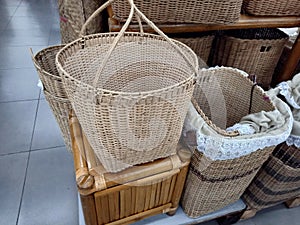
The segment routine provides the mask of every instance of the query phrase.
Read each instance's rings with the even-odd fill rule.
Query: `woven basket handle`
[[[184,59],[190,67],[194,70],[195,74],[196,77],[197,73],[197,70],[191,63],[183,51],[166,35],[151,21],[136,7],[133,0],[128,0],[128,1],[130,5],[130,12],[128,17],[125,23],[114,40],[110,49],[109,50],[100,67],[96,72],[96,76],[93,82],[93,86],[96,87],[97,84],[101,74],[109,59],[111,55],[118,43],[121,38],[124,34],[132,20],[134,14],[136,15],[140,26],[141,33],[143,33],[143,30],[140,18],[146,22],[151,28],[165,39],[178,53],[182,55]],[[93,19],[101,12],[115,1],[116,0],[110,0],[105,3],[92,14],[85,23],[82,28],[80,32],[80,34],[82,38],[85,33],[87,25],[89,24],[92,19]]]

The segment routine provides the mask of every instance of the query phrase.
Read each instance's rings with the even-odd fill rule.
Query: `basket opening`
[[[252,93],[253,83],[242,75],[237,71],[233,70],[220,69],[220,70],[213,72],[209,70],[202,75],[204,79],[197,83],[194,91],[193,96],[200,108],[209,120],[219,128],[224,130],[228,127],[232,126],[240,121],[241,118],[249,114],[249,109],[251,109],[250,113],[256,113],[262,111],[271,111],[275,109],[271,102],[267,101],[261,89],[255,86]],[[252,105],[251,102],[251,94],[252,96]]]
[[[194,71],[186,62],[182,56],[168,43],[160,38],[156,39],[150,36],[136,36],[122,37],[120,42],[113,51],[108,61],[101,72],[96,87],[104,90],[123,92],[144,92],[157,90],[175,85],[193,77]],[[86,48],[81,49],[69,56],[63,65],[66,72],[72,77],[93,87],[94,80],[101,67],[108,50],[114,37],[111,37],[112,41],[107,39],[96,45],[88,46],[88,39]],[[180,43],[177,43],[192,64],[196,64],[196,57],[192,54],[190,50]]]
[[[272,40],[289,38],[287,37],[289,36],[280,30],[275,28],[254,28],[252,29],[247,29],[233,30],[227,31],[224,33],[228,36],[231,36],[236,38],[245,39],[267,39]]]

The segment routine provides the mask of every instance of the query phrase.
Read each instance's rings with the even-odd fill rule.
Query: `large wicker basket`
[[[65,45],[55,45],[57,46],[52,46],[45,48],[38,52],[32,57],[34,65],[38,73],[39,77],[42,82],[44,90],[48,92],[50,94],[57,97],[62,98],[67,98],[67,97],[64,86],[63,85],[61,76],[60,76],[55,64],[55,58],[58,51],[62,49]]]
[[[67,45],[57,54],[57,65],[62,76],[65,87],[73,108],[88,139],[96,154],[103,165],[109,172],[116,172],[131,166],[175,154],[176,145],[180,137],[182,127],[194,86],[194,81],[198,66],[197,57],[193,51],[184,44],[168,38],[152,24],[153,28],[157,30],[161,36],[152,34],[123,32],[126,27],[118,33],[105,33],[86,36]],[[132,20],[133,10],[150,24],[150,22],[134,5],[128,21]],[[107,2],[95,14],[101,11],[111,3]]]
[[[81,28],[85,22],[87,18],[89,18],[92,13],[105,1],[103,0],[58,0],[59,13],[60,17],[60,21],[61,43],[68,43],[78,38]],[[92,34],[102,32],[104,28],[102,25],[103,15],[99,15],[89,24],[87,33]]]
[[[245,71],[251,75],[256,75],[258,84],[267,89],[270,85],[274,71],[283,50],[284,46],[288,40],[288,35],[278,29],[268,28],[259,28],[261,29],[256,29],[234,30],[225,32],[219,39],[216,48],[214,59],[215,65],[231,66]]]
[[[242,0],[208,0],[204,1],[202,0],[198,1],[178,0],[153,0],[151,1],[135,0],[135,3],[139,9],[140,8],[149,19],[156,23],[186,23],[223,24],[227,24],[232,23],[238,20],[239,18],[242,4]],[[112,9],[114,14],[114,18],[121,22],[125,21],[128,16],[130,7],[127,1],[121,0],[115,0],[112,5]]]
[[[293,16],[299,16],[300,14],[300,1],[298,0],[247,0],[243,0],[243,10],[244,10],[248,13],[253,15],[264,16]]]
[[[171,37],[185,44],[191,48],[197,55],[202,60],[206,63],[208,63],[209,58],[213,42],[215,36],[213,32],[203,32],[205,33],[187,34],[178,34]]]
[[[263,132],[250,135],[240,134],[236,131],[229,132],[223,129],[239,122],[241,118],[249,114],[258,113],[262,111],[273,113],[274,108],[273,103],[268,100],[262,89],[255,85],[238,70],[223,67],[204,70],[200,73],[199,79],[195,88],[193,104],[196,109],[194,114],[198,115],[196,121],[202,121],[198,126],[189,109],[185,123],[184,133],[187,132],[186,135],[190,132],[188,127],[192,126],[191,132],[196,128],[197,147],[192,158],[190,167],[181,203],[184,211],[189,217],[197,217],[220,209],[238,200],[241,196],[265,161],[266,161],[277,143],[277,138],[285,138],[289,135],[290,127],[286,124],[283,132],[268,134]]]
[[[258,210],[272,206],[293,198],[300,196],[300,149],[293,145],[289,147],[285,142],[276,148],[272,155],[265,164],[259,172],[256,177],[249,186],[243,195],[243,199],[249,208]]]

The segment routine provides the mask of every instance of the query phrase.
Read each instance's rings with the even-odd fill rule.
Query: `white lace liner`
[[[300,138],[299,136],[291,135],[290,135],[286,141],[286,143],[288,146],[292,146],[293,145],[297,147],[298,148],[300,148]]]
[[[275,146],[287,140],[288,137],[290,136],[293,125],[293,118],[292,113],[288,105],[275,96],[269,96],[282,115],[286,117],[286,123],[281,129],[273,130],[255,134],[232,137],[227,137],[220,135],[216,134],[216,132],[204,122],[204,121],[199,114],[197,120],[202,124],[197,128],[188,123],[191,121],[186,121],[185,125],[187,125],[182,133],[184,134],[190,130],[196,131],[197,145],[197,150],[201,152],[212,160],[225,160],[237,158],[247,155],[260,149],[263,149],[267,147]],[[188,113],[191,116],[195,115],[195,110],[192,106],[192,111],[191,107]],[[247,73],[243,72],[243,76],[247,76]],[[211,69],[216,69],[216,67]]]
[[[289,86],[287,82],[282,82],[276,86],[279,87],[280,91],[279,93],[284,96],[286,100],[292,107],[296,109],[300,109],[300,106],[295,102],[294,98],[291,94],[291,91]]]

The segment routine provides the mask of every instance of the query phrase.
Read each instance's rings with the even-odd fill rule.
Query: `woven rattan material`
[[[264,16],[287,16],[291,15],[298,16],[300,15],[300,4],[299,0],[271,0],[273,1],[267,0],[244,0],[243,3],[243,9],[248,13],[253,15]]]
[[[174,39],[179,41],[185,44],[191,48],[206,64],[208,61],[212,46],[215,35],[211,33],[203,34],[199,33],[201,34],[191,35],[191,37],[190,37],[187,35],[182,35],[178,36],[174,35]]]
[[[240,158],[222,161],[211,161],[202,154],[196,151],[193,157],[187,179],[181,203],[184,211],[188,216],[194,218],[220,209],[238,200],[253,178],[263,163],[267,158],[274,148],[270,148],[262,151],[261,150]]]
[[[44,94],[47,101],[52,111],[59,126],[64,140],[67,148],[71,153],[72,151],[71,145],[71,141],[68,118],[70,110],[72,109],[71,104],[69,100],[65,98],[59,98],[52,95],[46,91],[44,91]]]
[[[288,36],[278,29],[264,28],[260,29],[256,29],[236,30],[225,32],[224,35],[219,38],[216,48],[214,59],[214,64],[235,67],[243,70],[252,75],[256,75],[257,79],[257,82],[265,88],[268,88],[272,80],[272,76],[279,59],[283,50],[284,46],[288,39]]]
[[[226,148],[226,146],[219,146],[215,144],[199,143],[197,139],[198,148],[193,155],[189,172],[182,199],[182,206],[185,213],[191,217],[197,217],[217,210],[239,199],[258,171],[274,149],[274,145],[263,149],[257,149],[251,153],[235,155],[234,158],[222,160],[213,160],[204,154],[211,152],[217,156],[219,154],[232,154],[229,152],[222,152],[222,147]],[[199,106],[198,112],[208,126],[216,132],[211,132],[207,129],[197,130],[197,135],[201,136],[202,133],[212,138],[220,139],[229,139],[230,137],[234,140],[243,138],[244,137],[234,133],[230,134],[224,130],[228,127],[239,122],[241,118],[251,113],[255,113],[263,111],[270,112],[274,110],[274,105],[268,99],[262,89],[252,83],[245,75],[242,71],[231,68],[219,67],[201,70],[193,95],[194,100],[193,102],[194,106]],[[248,149],[244,149],[238,144],[232,146],[239,149],[240,154]],[[245,142],[252,137],[248,136],[244,136]]]
[[[135,0],[135,3],[140,10],[151,20],[156,23],[198,23],[213,24],[218,23],[225,24],[232,23],[238,20],[240,15],[240,12],[242,4],[242,0],[214,0],[200,1],[160,0],[147,1],[139,0]],[[126,1],[120,0],[116,0],[112,5],[113,11],[117,20],[124,21],[128,17],[129,11],[129,5]]]
[[[109,33],[86,36],[84,43],[78,40],[68,45],[59,53],[57,58],[68,96],[85,133],[98,158],[108,171],[115,172],[131,166],[171,155],[176,153],[176,145],[179,139],[184,119],[192,93],[194,85],[194,71],[177,51],[163,38],[157,35],[134,33],[125,33],[121,38],[102,71],[95,87],[93,87],[96,75],[112,43],[116,37],[117,33]],[[188,47],[178,42],[174,42],[186,56],[193,66],[197,69],[197,57]]]
[[[102,4],[103,0],[58,0],[59,11],[60,17],[60,27],[62,43],[68,43],[78,38],[81,28],[88,17]],[[87,29],[87,33],[90,34],[101,32],[103,28],[101,25],[102,21],[102,16],[100,15],[95,18],[89,25]]]
[[[61,50],[64,45],[60,45],[56,46],[53,46],[45,48],[40,51],[33,57],[33,61],[38,73],[40,79],[41,79],[44,89],[45,90],[50,94],[57,97],[63,98],[67,98],[67,96],[62,82],[62,78],[60,76],[55,64],[55,57],[59,50]]]
[[[272,155],[265,164],[259,172],[256,177],[249,186],[243,195],[243,199],[248,206],[249,207],[255,209],[261,209],[266,208],[296,197],[300,195],[300,152],[298,148],[294,146],[288,146],[284,143],[276,148]]]

